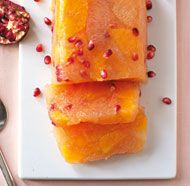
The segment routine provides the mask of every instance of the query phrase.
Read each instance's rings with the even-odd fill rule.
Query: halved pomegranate
[[[8,0],[0,0],[0,44],[5,44],[3,45],[16,43],[23,39],[24,37],[27,33],[29,29],[29,24],[30,16],[28,12],[26,12],[25,8],[12,2]]]

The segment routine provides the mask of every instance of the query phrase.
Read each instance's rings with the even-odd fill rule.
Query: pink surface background
[[[9,166],[12,172],[18,186],[61,186],[65,185],[69,186],[73,185],[90,186],[95,186],[99,185],[104,186],[121,186],[125,185],[134,186],[153,186],[151,185],[160,186],[185,186],[190,185],[190,147],[189,143],[190,139],[190,116],[189,112],[190,108],[190,88],[188,78],[189,78],[190,64],[188,56],[190,51],[190,10],[190,0],[178,0],[178,6],[177,4],[178,14],[178,171],[177,176],[174,180],[152,181],[76,181],[78,182],[70,181],[36,181],[20,180],[17,175],[17,129],[18,109],[17,111],[18,97],[18,45],[12,46],[0,46],[0,97],[6,105],[8,113],[8,120],[6,128],[1,132],[0,137],[0,146],[7,160]],[[6,183],[0,171],[0,186],[5,186]],[[31,92],[31,100],[33,98]]]

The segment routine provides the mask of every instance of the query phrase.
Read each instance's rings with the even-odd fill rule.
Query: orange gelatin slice
[[[53,122],[58,126],[75,125],[81,123],[94,123],[105,124],[128,123],[134,121],[138,112],[139,96],[139,87],[138,83],[118,81],[119,82],[99,82],[78,84],[68,85],[52,84],[47,86],[46,91],[46,98],[50,117]]]
[[[134,122],[126,124],[107,125],[91,124],[91,123],[75,125],[76,126],[60,127],[55,127],[55,134],[59,148],[66,161],[70,163],[85,163],[90,161],[94,161],[108,158],[113,155],[117,154],[132,153],[136,153],[142,150],[146,141],[147,122],[145,114],[143,110],[140,110]]]
[[[55,11],[54,10],[55,23],[53,37],[53,42],[52,53],[54,70],[53,73],[55,82],[66,83],[75,83],[99,81],[127,79],[137,81],[145,81],[147,77],[146,74],[146,66],[145,62],[146,54],[147,22],[146,17],[146,0],[140,0],[136,1],[130,0],[81,0],[56,0]]]

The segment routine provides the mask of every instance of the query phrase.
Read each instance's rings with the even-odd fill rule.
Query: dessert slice
[[[52,84],[47,86],[46,91],[46,97],[49,113],[51,119],[57,126],[74,125],[81,123],[90,123],[107,124],[128,123],[134,121],[136,116],[138,112],[139,96],[139,87],[138,83],[130,82],[118,81],[116,82],[96,82],[79,84],[67,85]]]
[[[55,133],[58,145],[61,152],[67,162],[72,163],[82,163],[104,159],[106,159],[113,155],[117,154],[130,153],[136,153],[142,150],[146,141],[146,137],[147,123],[145,114],[143,110],[140,110],[134,122],[127,124],[105,125],[93,124],[89,123],[85,124],[81,124],[73,126],[63,127],[65,128],[59,127],[55,127]]]
[[[57,0],[54,9],[54,27],[52,53],[54,70],[53,73],[55,82],[66,83],[74,83],[98,81],[127,79],[137,81],[146,81],[146,66],[145,62],[146,54],[146,36],[147,32],[146,9],[146,0],[140,0],[136,1],[132,0]]]

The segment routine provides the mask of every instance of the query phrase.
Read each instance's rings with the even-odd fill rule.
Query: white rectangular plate
[[[39,179],[105,179],[166,179],[175,177],[176,173],[176,101],[176,75],[176,0],[157,0],[153,1],[154,9],[148,12],[153,16],[154,20],[149,26],[149,43],[154,44],[157,48],[156,56],[153,60],[148,62],[148,66],[149,70],[154,70],[158,75],[154,78],[149,80],[147,84],[143,85],[142,96],[142,103],[145,107],[148,118],[148,140],[144,151],[135,155],[129,155],[117,156],[105,161],[100,161],[85,165],[71,165],[66,163],[60,154],[55,141],[43,97],[37,99],[32,96],[34,88],[39,87],[43,90],[44,86],[50,81],[51,75],[50,68],[43,63],[43,57],[47,54],[51,53],[51,30],[44,24],[43,20],[44,16],[51,17],[49,9],[50,1],[47,0],[40,3],[34,3],[33,1],[23,0],[23,4],[30,13],[32,18],[30,31],[25,39],[20,46],[20,107],[19,136],[19,174],[20,178]],[[45,47],[45,53],[36,53],[35,48],[38,43],[43,43]],[[165,96],[171,97],[173,101],[172,105],[166,105],[161,102],[161,98]]]

